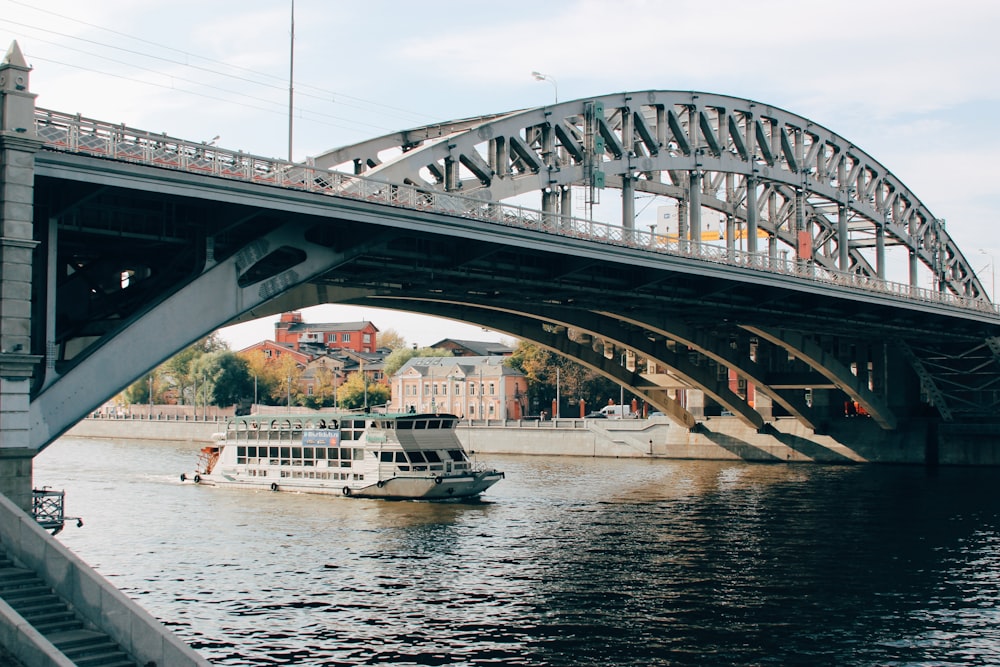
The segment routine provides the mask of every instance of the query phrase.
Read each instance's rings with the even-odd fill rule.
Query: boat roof
[[[442,419],[459,419],[456,415],[448,413],[381,412],[380,412],[343,411],[345,412],[328,412],[301,414],[295,413],[278,413],[272,414],[262,413],[230,417],[227,421],[248,421],[263,422],[286,421],[307,421],[355,419],[397,420]]]

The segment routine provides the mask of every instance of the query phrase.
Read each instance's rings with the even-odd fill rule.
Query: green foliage
[[[209,404],[223,406],[233,405],[244,401],[249,402],[253,397],[253,382],[247,361],[231,351],[226,350],[206,353],[194,360],[191,366],[198,385],[198,404]]]

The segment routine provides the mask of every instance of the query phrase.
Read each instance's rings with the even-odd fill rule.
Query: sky
[[[30,87],[39,107],[71,113],[268,157],[289,157],[289,74],[293,72],[291,156],[296,160],[387,133],[435,122],[514,110],[611,93],[642,90],[696,90],[752,99],[801,115],[843,136],[890,169],[946,226],[989,290],[996,282],[996,262],[1000,257],[1000,180],[995,173],[1000,134],[991,130],[1000,100],[1000,1],[953,0],[945,5],[925,0],[841,0],[825,3],[796,0],[716,0],[708,4],[673,0],[425,1],[368,0],[364,3],[294,0],[294,64],[292,68],[292,0],[88,0],[0,0],[0,49],[17,40],[32,70]],[[304,310],[306,322],[372,321],[380,330],[392,329],[421,347],[445,338],[499,341],[509,338],[468,325],[387,310],[327,305]],[[273,336],[274,317],[221,330],[234,350]],[[538,82],[533,70],[550,77]]]

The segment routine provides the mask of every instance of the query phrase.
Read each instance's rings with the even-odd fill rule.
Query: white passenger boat
[[[229,419],[225,433],[217,434],[215,443],[202,449],[196,471],[181,475],[181,480],[207,485],[390,499],[445,500],[478,496],[504,477],[504,473],[471,461],[456,434],[457,417],[449,414],[379,413],[316,413],[307,415],[250,415]]]

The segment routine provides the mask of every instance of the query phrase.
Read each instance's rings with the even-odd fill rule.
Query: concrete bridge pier
[[[35,95],[28,91],[28,76],[30,71],[15,41],[0,64],[0,492],[30,514],[32,499],[32,462],[35,451],[30,448],[30,429],[29,414],[31,379],[41,358],[30,353],[32,297],[33,255],[35,246],[33,218],[34,156],[43,143],[34,132]]]

